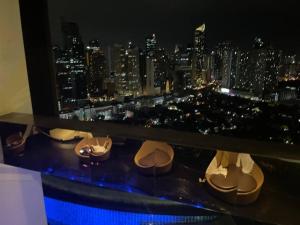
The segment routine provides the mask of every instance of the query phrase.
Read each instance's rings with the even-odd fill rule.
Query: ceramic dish
[[[92,161],[103,161],[108,159],[109,158],[112,145],[112,141],[111,138],[107,137],[96,137],[94,138],[85,138],[83,139],[76,145],[75,150],[76,155],[78,156],[81,161],[86,163]]]

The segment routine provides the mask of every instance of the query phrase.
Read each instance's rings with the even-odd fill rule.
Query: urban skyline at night
[[[298,143],[300,135],[300,62],[295,51],[286,51],[291,42],[282,49],[271,41],[258,35],[253,35],[246,48],[244,41],[238,42],[222,37],[214,44],[214,39],[210,40],[212,29],[207,23],[199,23],[194,26],[188,42],[180,44],[175,42],[176,38],[170,39],[168,45],[163,39],[163,32],[150,32],[144,35],[142,30],[136,31],[131,39],[111,38],[109,45],[104,37],[87,39],[87,33],[81,31],[86,29],[80,21],[68,20],[66,15],[59,16],[60,26],[59,35],[52,32],[52,37],[61,37],[62,43],[53,46],[58,105],[61,118],[93,121],[102,120],[139,125],[147,127],[159,127],[183,130],[205,134],[217,134],[282,142],[288,144]],[[92,31],[97,37],[97,29],[93,27],[87,27]]]
[[[279,80],[299,80],[299,63],[296,55],[284,54],[282,50],[275,48],[268,42],[259,37],[255,37],[250,50],[243,49],[229,41],[223,41],[209,49],[207,45],[207,27],[205,22],[194,29],[193,44],[177,45],[169,52],[161,46],[158,35],[154,33],[145,37],[143,46],[138,46],[132,41],[122,44],[116,43],[110,46],[103,46],[100,40],[94,39],[84,43],[77,23],[66,21],[61,18],[61,31],[63,35],[64,43],[61,47],[56,44],[53,48],[57,66],[61,66],[71,60],[70,72],[72,72],[72,65],[76,67],[74,71],[82,75],[81,89],[86,89],[79,99],[85,99],[84,95],[95,97],[100,97],[106,93],[93,93],[92,89],[103,89],[105,80],[116,86],[110,92],[111,97],[115,94],[125,96],[159,95],[166,93],[167,84],[169,93],[171,89],[176,92],[188,89],[194,89],[218,80],[222,89],[236,89],[249,92],[257,97],[265,99],[264,94],[275,94],[275,89]],[[149,78],[152,65],[154,87],[149,92]],[[68,72],[63,71],[63,76]],[[159,91],[153,91],[159,87]]]

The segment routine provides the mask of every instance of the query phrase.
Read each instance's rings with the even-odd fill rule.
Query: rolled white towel
[[[243,153],[239,153],[238,156],[236,163],[237,168],[238,167],[241,167],[243,173],[247,173],[247,174],[251,173],[252,169],[253,171],[254,162],[250,155],[250,154]]]
[[[219,166],[216,158],[215,156],[214,158],[207,169],[207,174],[211,174],[209,175],[216,174],[216,175],[221,174],[225,176],[225,177],[227,176],[227,172],[228,172],[227,168],[224,167],[220,164]]]

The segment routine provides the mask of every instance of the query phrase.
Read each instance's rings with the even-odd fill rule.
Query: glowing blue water
[[[118,211],[96,208],[88,206],[67,202],[47,197],[45,197],[45,204],[47,216],[50,225],[118,225],[154,225],[177,224],[177,223],[184,224],[199,223],[215,219],[215,216],[184,216],[162,215],[145,214],[139,213],[128,212]]]

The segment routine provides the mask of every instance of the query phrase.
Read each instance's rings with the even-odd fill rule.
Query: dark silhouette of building
[[[105,90],[104,83],[105,79],[108,78],[108,69],[107,62],[105,57],[103,48],[101,48],[100,43],[98,40],[92,40],[86,48],[86,54],[87,76],[88,92],[91,97],[99,97],[104,94],[104,88]]]
[[[59,54],[56,54],[56,58],[57,90],[58,97],[59,103],[59,111],[70,105],[74,105],[78,100],[85,99],[87,95],[86,76],[86,72],[84,56],[84,46],[79,33],[78,24],[62,21],[61,25],[63,36],[64,43],[64,47]]]

